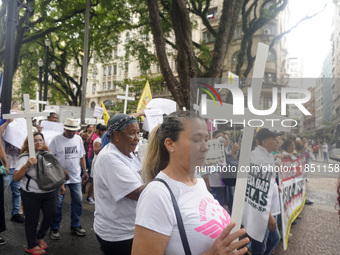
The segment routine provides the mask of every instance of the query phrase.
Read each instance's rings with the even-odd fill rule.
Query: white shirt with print
[[[192,254],[201,254],[209,250],[217,237],[221,234],[223,230],[230,222],[230,216],[226,211],[208,191],[205,183],[202,178],[197,178],[197,183],[193,186],[188,186],[181,182],[175,181],[162,172],[156,176],[166,181],[170,187],[177,201],[180,210],[189,244]],[[178,255],[185,254],[178,228],[175,213],[169,192],[165,185],[158,181],[152,181],[145,189],[142,193],[138,201],[137,209],[136,224],[159,233],[170,237],[165,254],[174,254]]]
[[[140,173],[142,166],[137,157],[132,153],[130,153],[131,158],[126,156],[120,152],[114,144],[109,143],[99,153],[95,163],[94,188],[95,199],[96,203],[94,217],[94,231],[100,238],[106,241],[113,242],[132,239],[134,235],[136,211],[137,201],[125,197],[138,188],[143,185],[142,179]]]
[[[72,138],[66,138],[62,133],[54,138],[51,142],[49,147],[50,151],[54,154],[62,166],[69,173],[70,179],[64,184],[80,183],[82,182],[81,175],[81,170],[80,159],[86,154],[83,144],[82,138],[78,135],[76,135]]]

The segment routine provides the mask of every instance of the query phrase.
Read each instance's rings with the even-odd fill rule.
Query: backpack
[[[37,153],[37,157],[36,172],[37,178],[33,180],[35,180],[37,184],[40,189],[46,191],[50,191],[55,189],[59,187],[66,182],[66,176],[63,169],[61,165],[57,159],[52,153],[47,151],[42,150]],[[34,179],[26,173],[25,175],[28,179],[26,186],[26,189],[29,191],[28,187],[31,179]],[[24,153],[20,157],[24,156],[29,155],[28,153]]]

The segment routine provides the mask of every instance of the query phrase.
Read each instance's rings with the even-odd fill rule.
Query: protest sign
[[[53,138],[58,135],[63,133],[64,130],[63,127],[62,123],[49,121],[42,121],[40,126],[42,127],[42,133],[44,136],[45,143],[48,147],[49,146]]]
[[[303,209],[306,196],[306,184],[304,180],[304,175],[305,157],[300,157],[292,161],[290,158],[282,159],[282,166],[280,174],[280,185],[281,191],[280,195],[281,201],[281,207],[282,211],[281,215],[282,221],[282,230],[283,246],[285,251],[287,249],[289,234],[292,222],[294,221]]]
[[[103,116],[104,110],[105,109],[101,107],[95,106],[93,116],[95,118],[102,118]]]
[[[13,120],[7,127],[3,135],[4,140],[7,142],[20,149],[22,146],[27,136],[26,122],[24,118],[20,118],[16,119],[13,119]]]
[[[146,109],[161,109],[163,113],[168,115],[176,111],[176,102],[172,100],[160,98],[156,98],[154,99],[153,99],[147,104]]]
[[[160,109],[155,109],[153,110],[144,110],[146,118],[144,119],[143,128],[146,131],[150,132],[159,124],[163,123],[163,111]]]

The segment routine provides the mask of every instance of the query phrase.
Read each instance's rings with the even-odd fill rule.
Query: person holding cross
[[[56,190],[45,191],[40,188],[35,180],[37,176],[37,157],[31,157],[27,154],[23,153],[30,153],[28,141],[27,137],[20,151],[21,156],[20,156],[16,165],[16,169],[13,175],[13,180],[17,181],[21,181],[20,189],[26,217],[25,224],[25,231],[27,242],[28,243],[25,251],[31,254],[45,254],[47,246],[46,242],[43,240],[49,228],[51,223],[57,212],[57,197]],[[49,151],[49,150],[44,141],[44,137],[42,133],[37,132],[33,134],[35,154],[41,150]],[[40,228],[37,232],[37,226],[38,226],[40,210],[43,212],[43,218],[40,225]],[[27,178],[28,175],[32,178]]]
[[[80,219],[82,212],[82,196],[81,185],[82,181],[81,176],[82,169],[84,170],[83,179],[87,181],[89,177],[88,176],[85,160],[85,151],[82,139],[79,135],[75,135],[75,132],[80,129],[80,127],[76,119],[67,118],[64,124],[64,130],[63,134],[57,136],[50,142],[50,150],[56,157],[62,166],[69,174],[70,179],[65,184],[70,189],[71,197],[71,232],[79,236],[85,236],[86,232],[80,224]],[[62,237],[59,232],[60,224],[62,217],[62,205],[64,197],[65,189],[64,185],[60,189],[58,196],[58,212],[51,225],[50,238],[54,240],[58,240]]]

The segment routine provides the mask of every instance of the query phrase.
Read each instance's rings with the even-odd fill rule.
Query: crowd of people
[[[60,163],[64,170],[67,181],[57,189],[47,191],[40,189],[35,180],[36,176],[37,157],[29,158],[28,138],[25,140],[21,149],[11,147],[4,142],[0,143],[0,157],[2,165],[0,179],[0,208],[0,232],[5,231],[4,202],[4,194],[8,186],[13,184],[12,193],[12,221],[25,224],[25,231],[27,242],[26,252],[32,254],[45,254],[48,246],[44,239],[50,229],[49,236],[53,241],[62,239],[59,229],[62,218],[62,208],[66,188],[69,188],[71,199],[70,232],[78,236],[86,236],[86,230],[81,226],[82,204],[82,193],[86,193],[86,185],[89,184],[86,202],[95,206],[93,228],[102,251],[107,254],[246,254],[249,248],[253,255],[271,254],[280,241],[278,218],[281,212],[279,200],[279,189],[276,177],[271,179],[270,189],[272,201],[267,223],[263,228],[263,241],[254,240],[244,229],[234,230],[235,224],[230,217],[233,205],[236,176],[226,178],[217,172],[196,173],[195,166],[204,166],[208,150],[207,141],[215,138],[223,145],[224,163],[237,167],[242,139],[233,139],[230,131],[217,130],[212,133],[208,132],[206,122],[197,115],[189,112],[176,112],[164,117],[163,123],[154,128],[149,137],[145,159],[141,163],[137,149],[140,139],[140,128],[136,118],[144,115],[143,111],[133,115],[117,114],[110,118],[107,125],[86,125],[82,131],[76,119],[67,119],[63,124],[63,133],[54,137],[47,148],[40,126],[33,133],[35,154],[42,150],[51,152]],[[283,159],[294,160],[298,157],[304,157],[307,165],[312,154],[315,158],[316,146],[310,144],[306,138],[298,138],[292,134],[284,134],[263,128],[257,131],[254,137],[254,143],[250,157],[253,164],[273,166],[280,165]],[[0,139],[2,134],[11,120],[0,126]],[[49,116],[48,121],[58,121],[58,116],[54,113]],[[43,217],[38,230],[39,214],[41,209]],[[217,222],[212,231],[208,231],[213,222]],[[0,238],[0,244],[6,244],[5,240]],[[340,203],[340,181],[338,190]],[[20,209],[22,200],[24,210]]]

